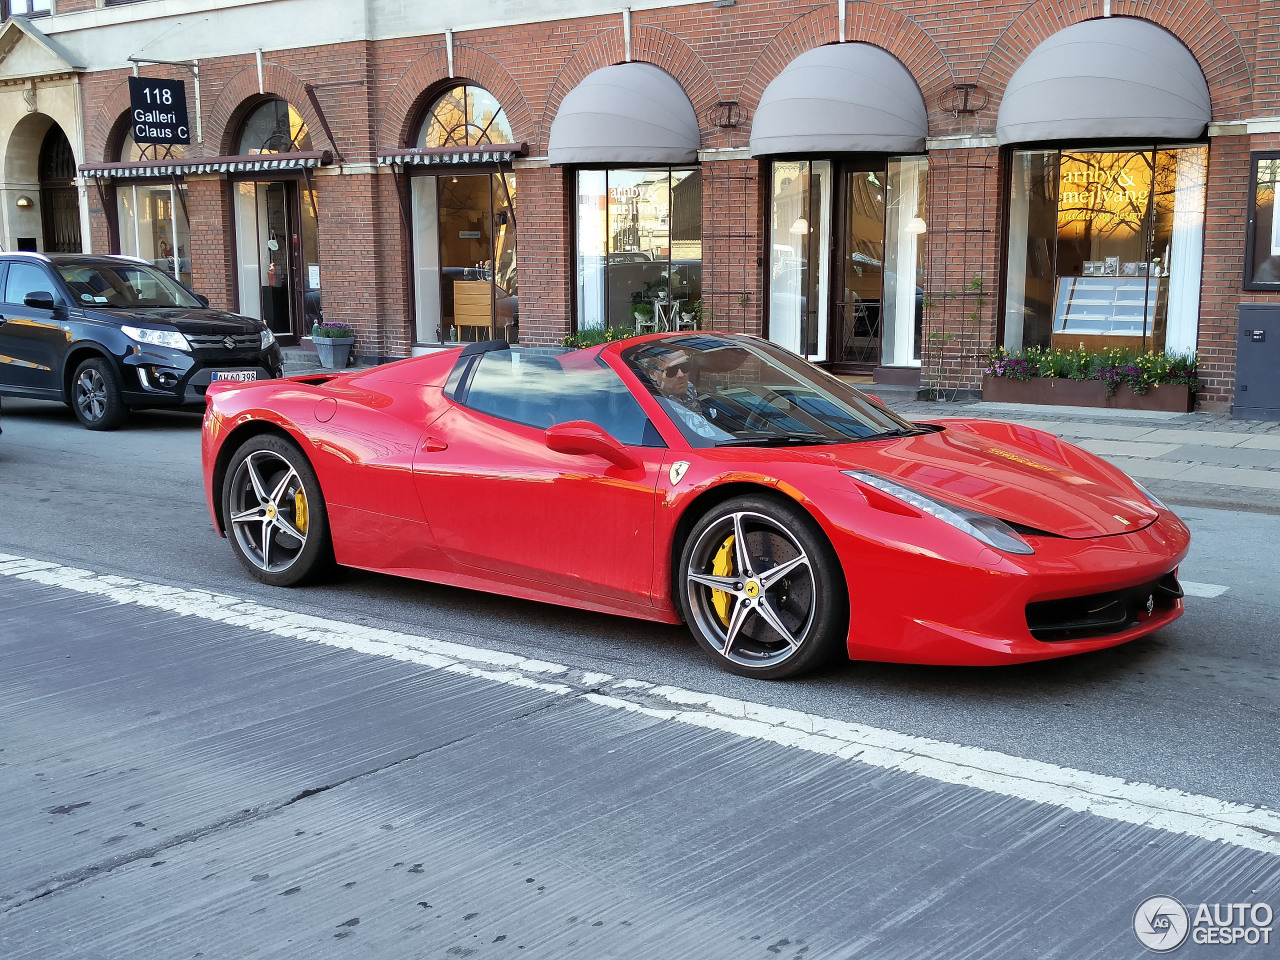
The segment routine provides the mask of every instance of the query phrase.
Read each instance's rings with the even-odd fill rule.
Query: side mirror
[[[866,394],[866,396],[877,404],[883,407],[885,406],[884,401],[879,397],[873,394]]]
[[[624,469],[634,469],[641,466],[641,462],[628,450],[599,426],[588,421],[578,420],[555,425],[544,431],[547,448],[557,452],[572,455],[591,455],[598,456]]]
[[[54,299],[53,294],[47,291],[34,291],[27,294],[24,299],[24,304],[29,307],[41,309],[54,310],[57,305]]]

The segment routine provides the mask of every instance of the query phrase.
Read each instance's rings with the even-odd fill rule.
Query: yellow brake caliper
[[[719,577],[726,577],[731,575],[733,571],[733,554],[734,536],[730,535],[725,541],[714,556],[712,574]],[[717,614],[723,625],[727,627],[729,623],[729,617],[730,595],[724,591],[712,590],[712,602]]]
[[[295,525],[300,533],[307,533],[308,519],[308,506],[304,490],[300,487],[294,494],[295,513],[294,515]]]

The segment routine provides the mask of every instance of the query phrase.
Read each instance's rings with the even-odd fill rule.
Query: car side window
[[[466,393],[464,405],[481,412],[541,429],[569,421],[582,420],[595,423],[624,445],[662,447],[664,443],[636,400],[615,372],[604,366],[566,369],[555,356],[523,354],[519,351],[493,351],[481,356]]]
[[[56,301],[60,300],[53,281],[46,271],[34,264],[19,262],[10,262],[5,287],[4,302],[12,304],[23,304],[27,294],[41,291],[51,293]]]

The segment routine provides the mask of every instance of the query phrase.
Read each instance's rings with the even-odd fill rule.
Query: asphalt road
[[[1209,900],[1263,899],[1280,908],[1278,858],[1089,817],[1066,819],[1053,807],[1000,798],[701,731],[675,733],[644,718],[596,713],[540,693],[436,676],[346,650],[319,656],[266,634],[109,604],[29,584],[5,585],[0,652],[11,676],[0,727],[15,732],[0,760],[0,848],[39,851],[13,858],[0,900],[0,952],[7,956],[120,956],[164,927],[145,907],[175,893],[167,923],[182,923],[192,937],[153,956],[303,955],[299,945],[361,940],[369,956],[495,955],[523,938],[542,956],[808,956],[936,956],[935,923],[961,937],[948,956],[1140,956],[1126,924],[1142,894],[1172,891]],[[348,571],[324,587],[272,591],[248,577],[210,526],[201,494],[196,414],[140,413],[119,433],[88,433],[60,406],[5,400],[0,441],[0,551],[139,580],[233,595],[277,608],[566,664],[570,667],[779,707],[1251,805],[1280,802],[1280,656],[1274,639],[1280,596],[1272,545],[1280,538],[1280,517],[1199,509],[1180,510],[1196,538],[1183,579],[1227,587],[1220,597],[1190,599],[1186,616],[1158,636],[1087,657],[991,671],[848,664],[795,682],[768,684],[728,676],[704,659],[684,630]],[[391,880],[435,863],[428,914],[447,902],[428,950],[405,952],[413,923],[390,905],[407,894]],[[398,926],[357,927],[328,894],[306,907],[299,891],[346,869]],[[68,771],[87,776],[115,770],[109,797],[152,805],[135,821],[79,804]],[[558,882],[553,911],[520,902],[538,871]],[[269,749],[244,731],[279,721]],[[67,948],[62,928],[97,945],[88,954]],[[845,877],[841,868],[869,856],[880,866]],[[227,769],[224,736],[248,753]],[[68,745],[56,767],[39,737]],[[1026,935],[1035,916],[1045,917],[1047,942]],[[298,838],[326,831],[340,839],[337,848]],[[163,737],[147,733],[151,715],[167,719]],[[222,903],[216,918],[190,904]],[[98,845],[133,851],[113,861]],[[403,828],[413,842],[400,847],[389,838]]]

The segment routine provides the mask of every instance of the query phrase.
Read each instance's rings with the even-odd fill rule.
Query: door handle
[[[448,444],[440,439],[433,437],[428,437],[421,444],[421,451],[425,453],[430,452],[440,452],[448,448]]]

